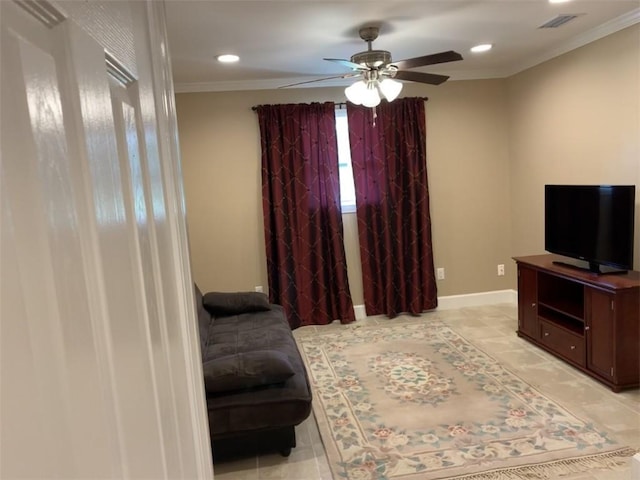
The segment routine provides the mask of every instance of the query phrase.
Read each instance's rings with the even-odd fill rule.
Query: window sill
[[[349,204],[351,205],[343,205],[341,206],[341,210],[342,214],[349,213],[356,213],[356,205],[352,204],[354,205]]]

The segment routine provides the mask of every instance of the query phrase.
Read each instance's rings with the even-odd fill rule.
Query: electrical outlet
[[[263,292],[263,286],[255,286],[255,292]]]
[[[504,264],[498,264],[497,267],[497,275],[499,276],[503,276],[505,275]]]
[[[444,280],[445,278],[445,269],[443,268],[437,268],[437,279],[440,280]]]

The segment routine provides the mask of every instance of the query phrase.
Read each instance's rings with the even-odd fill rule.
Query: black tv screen
[[[589,262],[589,270],[601,273],[600,265],[630,271],[633,267],[635,185],[615,186],[602,185],[598,186],[582,185],[545,185],[545,251]]]

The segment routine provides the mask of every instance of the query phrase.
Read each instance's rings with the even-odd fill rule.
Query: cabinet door
[[[607,379],[612,379],[613,375],[614,357],[614,325],[613,308],[614,296],[592,288],[587,288],[587,324],[586,328],[587,344],[587,365],[588,369]]]
[[[537,307],[537,271],[520,265],[518,267],[518,324],[519,332],[536,339],[540,336],[538,334]]]

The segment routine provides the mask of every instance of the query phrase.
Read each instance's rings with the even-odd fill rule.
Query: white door
[[[172,85],[164,24],[164,5],[157,1],[0,1],[1,36],[0,241],[0,478],[119,478],[180,479],[213,477],[187,242]]]

